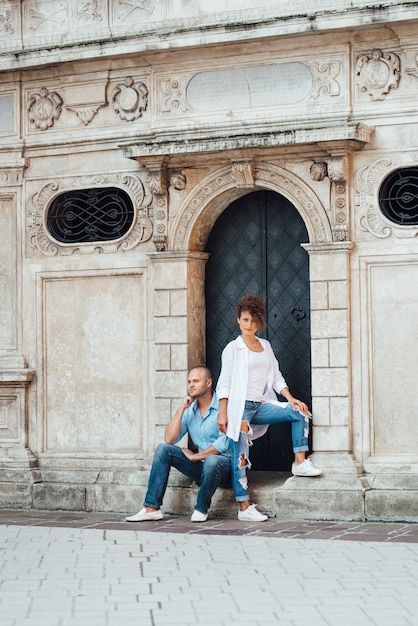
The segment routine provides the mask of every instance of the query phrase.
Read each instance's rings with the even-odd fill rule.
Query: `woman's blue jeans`
[[[203,513],[207,513],[214,493],[218,486],[231,487],[231,462],[229,457],[222,455],[210,455],[202,461],[192,462],[184,455],[179,445],[160,443],[156,449],[148,482],[148,488],[143,505],[157,509],[161,507],[167,486],[171,466],[195,482],[200,485],[195,509]]]
[[[282,406],[266,402],[260,402],[246,401],[242,419],[252,426],[257,425],[269,425],[287,422],[291,422],[293,449],[295,453],[309,450],[308,440],[309,432],[309,417],[293,409],[290,404]],[[251,443],[251,433],[241,432],[237,442],[230,440],[232,471],[232,484],[236,501],[246,501],[250,499],[248,490],[247,471],[251,466],[249,459],[249,447]]]

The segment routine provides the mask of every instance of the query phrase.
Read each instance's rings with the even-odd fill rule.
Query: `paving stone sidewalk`
[[[192,524],[188,518],[166,518],[162,522],[128,523],[116,514],[17,511],[0,511],[0,626],[169,626],[249,624],[256,626],[340,626],[416,626],[418,622],[418,525],[269,520],[261,524],[248,524],[233,520],[210,520],[203,524]]]

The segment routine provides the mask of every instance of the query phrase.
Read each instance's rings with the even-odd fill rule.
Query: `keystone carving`
[[[236,182],[236,186],[240,188],[250,188],[254,187],[254,163],[250,160],[244,160],[246,161],[233,162],[232,167],[232,174]]]
[[[383,53],[382,50],[375,49],[370,56],[365,55],[360,57],[357,61],[356,68],[356,83],[361,94],[368,94],[373,101],[383,100],[390,90],[398,87],[400,76],[400,59],[395,53]]]
[[[27,109],[28,111],[29,122],[42,131],[46,130],[51,127],[60,116],[62,109],[63,100],[57,92],[49,92],[47,88],[43,87],[39,92],[32,95],[29,100]]]

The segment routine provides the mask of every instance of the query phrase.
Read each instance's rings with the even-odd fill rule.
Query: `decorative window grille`
[[[379,205],[385,217],[395,224],[405,226],[413,226],[418,225],[418,167],[412,167],[398,169],[392,172],[386,177],[381,186],[379,193]]]
[[[130,196],[120,188],[112,187],[92,188],[65,192],[54,199],[49,208],[47,216],[47,228],[56,241],[67,244],[99,242],[116,240],[125,235],[131,227],[134,219],[134,208]]]

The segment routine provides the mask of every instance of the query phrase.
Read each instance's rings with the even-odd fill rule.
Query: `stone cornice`
[[[362,149],[370,140],[375,128],[361,124],[347,124],[320,128],[303,128],[291,130],[285,129],[275,129],[236,134],[232,131],[221,136],[217,135],[202,135],[174,137],[168,135],[154,136],[121,145],[124,156],[128,158],[146,160],[152,157],[161,156],[214,153],[219,151],[244,150],[271,147],[316,144],[323,150],[327,150],[328,144],[330,153],[349,151]]]
[[[408,22],[417,18],[415,2],[375,1],[355,0],[338,7],[331,3],[325,3],[319,10],[315,3],[311,8],[301,0],[287,4],[279,10],[267,7],[240,9],[238,3],[223,12],[207,10],[203,15],[160,15],[160,19],[150,19],[150,13],[145,14],[148,19],[133,19],[131,11],[126,11],[125,6],[129,4],[135,9],[134,2],[113,1],[110,5],[109,14],[119,12],[119,19],[114,15],[113,20],[95,13],[93,2],[87,9],[87,22],[73,19],[77,9],[72,7],[73,0],[67,0],[68,16],[63,2],[58,8],[63,7],[59,15],[49,15],[47,9],[29,12],[30,4],[26,2],[28,8],[26,12],[5,7],[3,14],[3,31],[0,35],[0,45],[2,52],[0,60],[0,72],[78,60],[96,59],[99,53],[102,58],[118,55],[124,56],[151,50],[166,50],[168,44],[171,49],[246,41],[257,38],[298,34],[311,34],[314,20],[316,33],[332,30],[349,29],[398,21]],[[54,31],[48,26],[55,18],[57,25]],[[80,32],[83,41],[80,46]]]

